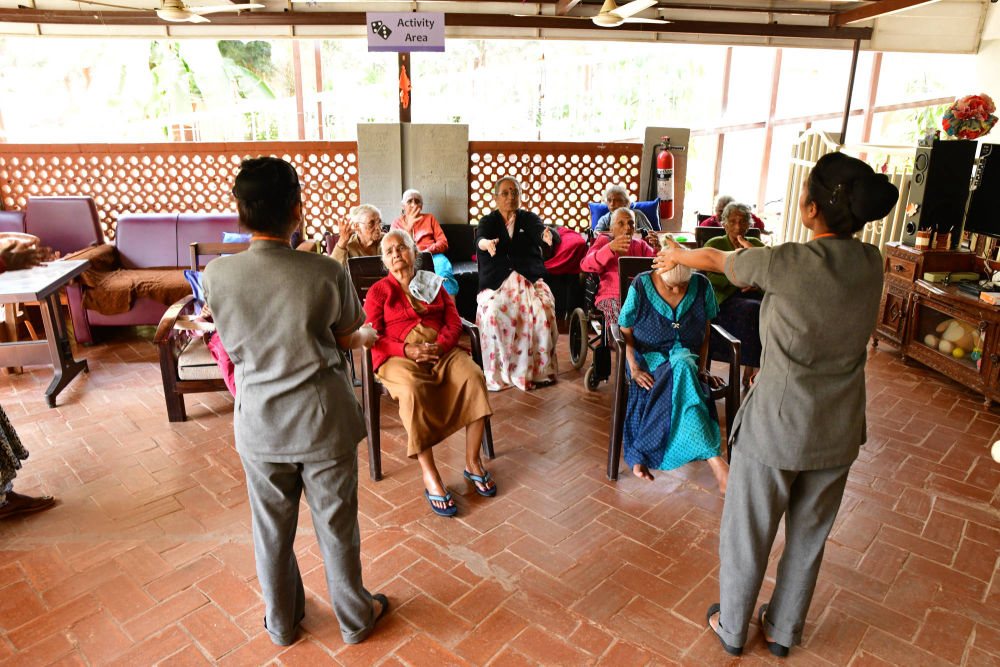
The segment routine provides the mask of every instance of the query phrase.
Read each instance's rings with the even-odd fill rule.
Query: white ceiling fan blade
[[[247,4],[236,4],[211,6],[193,7],[189,6],[184,9],[198,15],[230,11],[240,11],[245,9],[260,8],[264,8],[265,4],[249,3]]]
[[[664,24],[671,23],[671,21],[660,19],[655,19],[635,17],[624,18],[624,22],[629,23],[641,23]]]
[[[623,18],[627,18],[653,6],[656,4],[656,0],[632,0],[634,1],[618,7],[611,12]]]
[[[189,17],[185,20],[188,22],[193,23],[210,23],[209,19],[203,17],[195,13],[191,13]]]

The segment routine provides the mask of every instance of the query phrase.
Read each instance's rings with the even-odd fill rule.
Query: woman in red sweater
[[[428,502],[435,513],[444,516],[455,516],[457,508],[435,465],[432,447],[462,427],[466,428],[465,478],[472,481],[479,495],[491,497],[497,494],[497,486],[484,468],[479,453],[486,418],[492,414],[483,373],[468,354],[456,347],[462,328],[454,302],[443,288],[443,279],[430,271],[415,271],[416,244],[405,230],[392,229],[381,239],[382,258],[390,274],[370,287],[364,306],[368,321],[380,335],[372,348],[372,357],[377,376],[399,405],[400,418],[408,435],[407,455],[420,463]]]

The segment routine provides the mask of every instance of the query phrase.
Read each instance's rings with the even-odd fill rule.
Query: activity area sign
[[[367,12],[366,16],[368,47],[368,52],[403,52],[422,51],[443,52],[445,48],[444,13],[395,13]]]

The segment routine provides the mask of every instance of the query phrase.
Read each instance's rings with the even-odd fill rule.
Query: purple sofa
[[[177,267],[178,272],[190,267],[190,244],[194,242],[221,243],[224,232],[240,232],[236,213],[170,214],[125,214],[118,218],[115,245],[121,270]],[[78,343],[88,344],[93,342],[92,328],[100,326],[158,325],[169,305],[144,297],[136,298],[128,312],[111,315],[106,315],[83,307],[84,290],[91,289],[77,281],[66,288],[75,337]]]
[[[15,210],[13,211],[0,211],[0,232],[13,232],[24,233],[24,212]]]

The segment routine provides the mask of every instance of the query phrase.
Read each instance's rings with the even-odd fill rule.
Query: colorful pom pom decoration
[[[989,133],[997,121],[997,116],[992,114],[997,110],[993,101],[986,93],[978,95],[969,95],[958,99],[946,111],[941,120],[942,127],[948,136],[961,139],[975,139]]]

